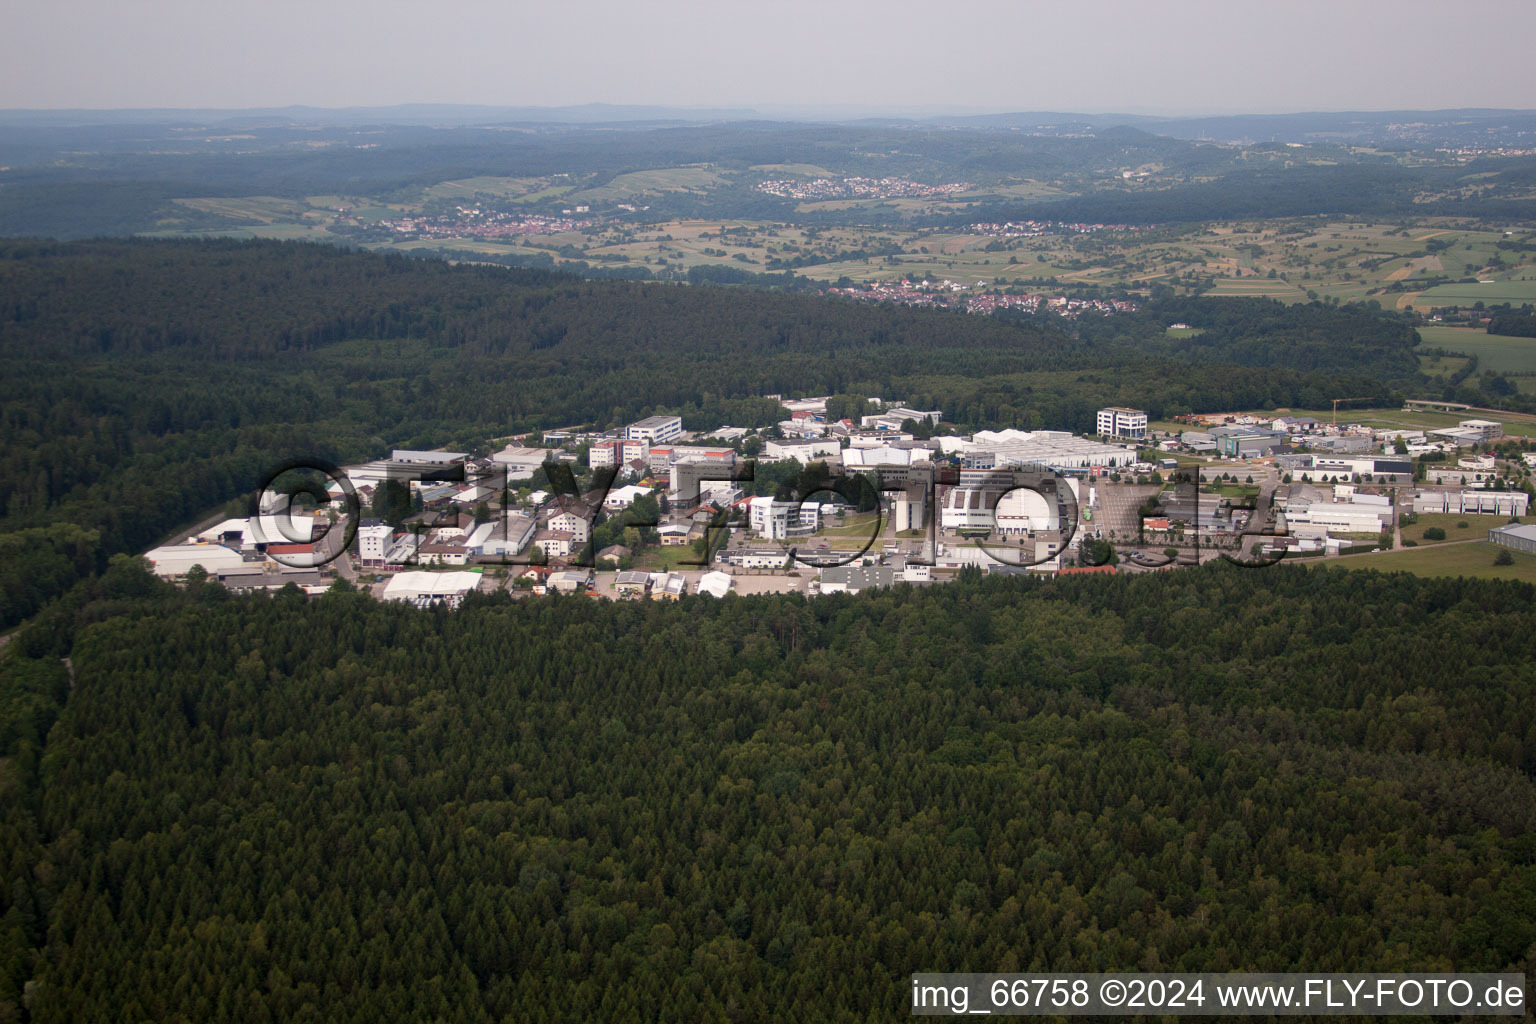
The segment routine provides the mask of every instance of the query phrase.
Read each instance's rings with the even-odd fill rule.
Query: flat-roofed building
[[[1391,505],[1364,504],[1353,502],[1312,502],[1287,505],[1283,513],[1286,530],[1302,536],[1315,536],[1324,531],[1363,534],[1378,533],[1391,527],[1393,514]]]
[[[1001,431],[979,431],[959,451],[964,468],[984,470],[1012,466],[1040,465],[1063,471],[1087,469],[1094,466],[1107,467],[1130,466],[1137,460],[1136,451],[1076,436],[1064,431],[1024,431],[1008,429]]]
[[[1488,537],[1490,542],[1496,545],[1536,556],[1536,524],[1516,525],[1512,524],[1490,530]]]
[[[686,577],[675,573],[662,572],[651,574],[651,583],[650,596],[652,600],[675,601],[680,600],[686,593]]]
[[[753,497],[749,503],[749,523],[753,532],[764,539],[781,540],[792,536],[813,533],[819,529],[822,509],[820,502],[781,501],[770,497]]]
[[[531,447],[515,447],[510,445],[491,456],[492,465],[504,468],[509,479],[525,479],[529,477],[547,461],[552,459],[557,453],[550,449]]]
[[[440,603],[454,608],[461,602],[464,596],[478,588],[482,580],[481,573],[466,571],[434,572],[418,570],[396,573],[385,587],[383,599],[389,601],[400,601],[423,608]]]
[[[1059,521],[1045,496],[1033,490],[1018,488],[1006,491],[994,489],[956,487],[949,490],[942,501],[940,524],[941,529],[954,532],[985,532],[1006,536],[1018,536],[1059,527]]]
[[[407,450],[397,449],[392,452],[391,460],[397,463],[413,465],[446,466],[461,462],[467,458],[467,453],[459,452]]]
[[[1528,511],[1529,497],[1524,491],[1454,490],[1450,491],[1416,491],[1413,501],[1414,513],[1469,514],[1486,514],[1513,517],[1524,516]]]
[[[840,593],[858,593],[864,590],[892,586],[899,578],[896,569],[890,566],[848,566],[825,567],[821,572],[819,589],[821,594]]]
[[[650,574],[642,571],[623,571],[616,574],[613,585],[616,593],[626,596],[644,597],[650,588],[652,580]]]
[[[395,531],[390,525],[376,523],[360,526],[357,531],[358,559],[364,567],[378,567],[385,564],[385,558]]]
[[[762,455],[763,461],[780,461],[792,459],[805,463],[815,461],[819,458],[838,455],[843,447],[838,439],[812,439],[810,440],[770,440],[766,442]]]
[[[200,566],[212,577],[221,571],[243,566],[245,562],[240,553],[218,544],[190,544],[186,545],[169,545],[151,549],[145,556],[150,562],[155,574],[162,577],[180,579],[195,566]]]
[[[1097,412],[1097,433],[1103,436],[1140,440],[1146,438],[1149,420],[1147,413],[1143,410],[1120,407],[1106,407]]]
[[[1459,422],[1458,427],[1464,430],[1473,431],[1479,434],[1483,440],[1494,440],[1504,436],[1503,423],[1482,419],[1467,419]]]
[[[663,444],[677,440],[682,435],[681,416],[668,416],[662,415],[647,417],[630,425],[625,428],[625,438],[629,440],[649,442],[653,444]]]
[[[621,439],[606,439],[593,445],[588,451],[588,464],[595,469],[616,465],[628,468],[635,460],[648,461],[650,452],[649,441]]]

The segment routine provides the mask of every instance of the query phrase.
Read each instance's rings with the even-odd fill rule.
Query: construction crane
[[[1335,428],[1337,425],[1337,410],[1340,402],[1360,401],[1371,400],[1376,396],[1363,396],[1354,398],[1336,398],[1332,400],[1333,405],[1332,424]]]

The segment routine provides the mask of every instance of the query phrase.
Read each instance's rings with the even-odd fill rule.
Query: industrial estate
[[[484,452],[394,450],[389,458],[345,468],[318,503],[269,488],[255,516],[221,519],[146,554],[157,575],[178,580],[194,574],[237,590],[297,587],[318,595],[340,578],[361,582],[385,600],[455,606],[470,592],[575,593],[619,599],[675,600],[687,594],[797,592],[812,595],[945,581],[962,572],[1052,574],[1168,571],[1220,557],[1258,568],[1282,558],[1330,558],[1418,545],[1403,528],[1451,516],[1465,532],[1474,516],[1494,546],[1536,553],[1536,525],[1526,525],[1536,451],[1526,438],[1505,438],[1502,422],[1469,417],[1439,428],[1376,427],[1303,415],[1218,414],[1153,428],[1145,411],[1118,406],[1099,409],[1094,437],[1050,430],[950,432],[940,413],[872,399],[859,419],[828,417],[828,397],[774,397],[784,418],[770,425],[686,433],[678,415],[654,415],[609,431],[551,431],[501,440]],[[1424,538],[1445,540],[1428,525]]]

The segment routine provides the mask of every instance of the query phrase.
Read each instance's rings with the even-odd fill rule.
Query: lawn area
[[[1499,579],[1536,582],[1536,556],[1512,551],[1513,565],[1496,566],[1492,563],[1498,551],[1503,550],[1487,542],[1474,543],[1399,549],[1374,555],[1328,561],[1325,566],[1332,569],[1372,569],[1389,572],[1402,571],[1430,577],[1467,576],[1486,579]]]
[[[1417,522],[1402,528],[1403,540],[1414,540],[1423,545],[1431,545],[1455,541],[1485,538],[1491,529],[1505,525],[1508,521],[1504,516],[1469,514],[1440,514],[1422,513],[1417,515]],[[1424,530],[1435,526],[1445,531],[1444,541],[1432,541],[1424,539]],[[1536,516],[1521,517],[1521,523],[1536,522]],[[1467,523],[1466,527],[1459,527],[1458,523]]]
[[[863,540],[871,536],[880,520],[879,513],[866,513],[862,514],[851,514],[840,520],[834,518],[830,520],[834,525],[824,527],[811,538],[831,538]]]
[[[1219,494],[1236,502],[1240,502],[1252,498],[1256,498],[1261,488],[1257,485],[1250,485],[1226,483],[1219,486],[1202,486],[1201,492]]]
[[[670,572],[696,570],[703,567],[696,563],[701,559],[690,544],[678,546],[654,546],[645,548],[636,554],[634,561],[634,568],[639,571],[654,572],[666,571]],[[690,559],[695,564],[687,564]]]

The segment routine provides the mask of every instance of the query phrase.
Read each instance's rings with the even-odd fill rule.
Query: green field
[[[1434,356],[1421,354],[1419,356],[1419,371],[1429,376],[1444,378],[1451,377],[1465,367],[1468,358],[1452,356]]]
[[[425,198],[440,198],[460,200],[472,200],[482,196],[504,199],[515,199],[545,190],[549,185],[548,179],[480,176],[441,182],[426,189],[424,194]]]
[[[1404,540],[1414,540],[1423,545],[1430,545],[1485,538],[1490,530],[1506,524],[1508,520],[1502,516],[1471,514],[1435,514],[1423,513],[1416,516],[1416,522],[1401,529]],[[1424,538],[1424,531],[1432,527],[1443,529],[1446,535],[1444,541],[1429,541]],[[1528,516],[1521,518],[1522,523],[1536,522],[1536,517]],[[1464,529],[1456,524],[1463,522],[1467,524]]]
[[[1463,544],[1445,544],[1414,548],[1404,548],[1378,554],[1330,560],[1321,564],[1330,569],[1371,569],[1388,572],[1402,571],[1429,577],[1464,576],[1479,578],[1536,582],[1536,556],[1512,551],[1513,564],[1506,566],[1493,566],[1494,557],[1500,549],[1486,542]]]
[[[1500,372],[1536,372],[1536,339],[1487,334],[1480,329],[1440,326],[1419,327],[1419,333],[1425,347],[1461,352],[1478,358],[1478,369]]]
[[[879,513],[863,513],[861,514],[850,514],[841,519],[834,518],[829,521],[835,525],[825,526],[809,539],[827,538],[864,540],[872,536],[880,518]]]
[[[696,571],[706,567],[697,564],[701,557],[690,545],[673,546],[653,546],[645,548],[636,554],[634,561],[634,568],[639,571],[658,572]]]
[[[766,177],[795,177],[818,178],[835,178],[840,176],[822,167],[810,164],[800,163],[796,164],[763,164],[751,166],[750,170],[761,173]]]
[[[225,198],[191,198],[173,200],[176,204],[203,212],[239,220],[246,220],[266,224],[276,221],[295,220],[310,210],[310,206],[301,201],[267,196]]]
[[[1456,305],[1471,306],[1478,302],[1489,304],[1510,302],[1516,305],[1529,302],[1536,302],[1536,272],[1526,268],[1525,275],[1514,280],[1504,281],[1493,281],[1483,284],[1447,284],[1434,287],[1421,292],[1415,304],[1421,306],[1427,305],[1444,306]]]
[[[647,194],[655,194],[670,191],[702,191],[728,183],[726,178],[709,168],[699,165],[633,172],[617,175],[608,184],[572,194],[568,197],[571,202],[584,203],[622,201]]]

